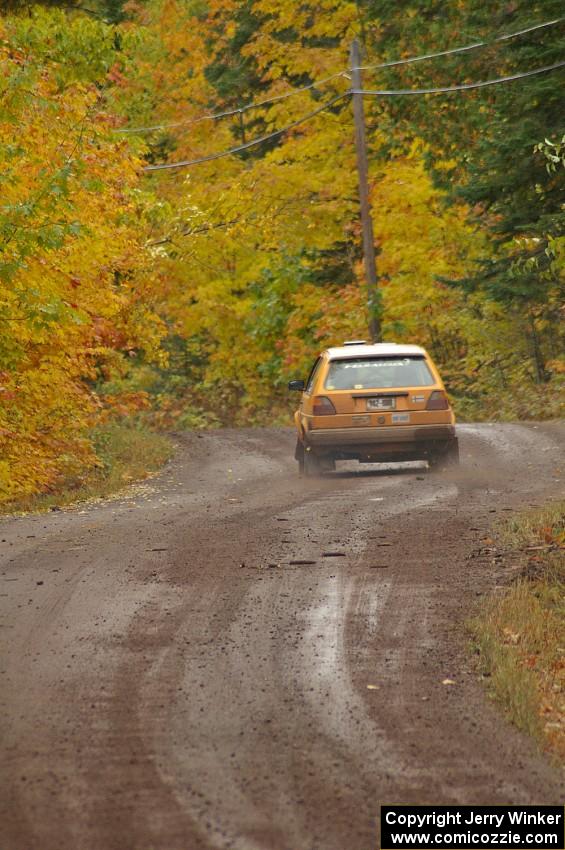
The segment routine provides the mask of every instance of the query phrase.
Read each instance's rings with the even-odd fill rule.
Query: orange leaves
[[[112,83],[116,85],[124,85],[126,81],[124,76],[120,69],[119,64],[114,64],[110,69],[107,74],[107,80]]]
[[[124,392],[117,395],[105,395],[103,401],[107,412],[112,415],[116,415],[124,417],[131,416],[144,410],[149,409],[150,405],[149,396],[147,392],[139,391],[134,392]]]
[[[139,159],[129,151],[128,142],[112,135],[106,112],[98,112],[102,96],[93,85],[71,80],[62,86],[58,68],[31,52],[26,55],[26,79],[21,77],[18,62],[4,45],[0,50],[11,97],[6,106],[11,121],[0,124],[1,187],[0,218],[0,375],[0,501],[52,487],[59,478],[93,464],[96,459],[84,432],[95,424],[102,408],[86,379],[94,381],[115,371],[132,350],[156,353],[163,328],[151,308],[153,283],[149,258],[143,247],[145,216],[152,200],[138,191]],[[145,406],[144,395],[135,394],[114,404],[117,411],[127,413]],[[111,66],[114,84],[121,82],[118,66]],[[18,144],[14,145],[13,126],[18,125]],[[87,51],[98,46],[84,44]]]
[[[565,547],[565,529],[563,523],[560,525],[557,524],[549,526],[545,526],[540,529],[540,535],[544,542],[552,546],[561,547]]]

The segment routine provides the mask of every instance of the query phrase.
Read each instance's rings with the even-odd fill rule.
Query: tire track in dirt
[[[555,468],[564,432],[557,426],[480,426],[461,427],[464,466],[460,472],[433,476],[418,470],[342,471],[318,481],[299,481],[293,472],[291,432],[262,429],[179,436],[180,448],[174,463],[142,490],[108,503],[48,516],[1,521],[0,605],[3,642],[0,688],[3,736],[0,772],[6,793],[0,815],[0,847],[4,850],[203,850],[210,847],[249,850],[360,850],[373,845],[378,804],[386,802],[561,802],[564,783],[527,740],[507,726],[485,699],[467,660],[462,622],[480,594],[502,579],[484,559],[465,560],[484,536],[497,512],[558,495],[563,489]],[[323,558],[323,551],[343,550],[345,557]],[[291,560],[315,560],[313,565],[290,565]],[[458,683],[450,688],[440,683],[447,675]]]

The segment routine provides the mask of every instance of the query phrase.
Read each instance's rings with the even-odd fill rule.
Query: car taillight
[[[429,398],[426,406],[426,410],[444,410],[449,409],[449,403],[447,397],[443,391],[433,391]]]
[[[317,416],[324,415],[331,415],[336,413],[335,407],[329,398],[322,396],[316,396],[313,400],[313,414]]]

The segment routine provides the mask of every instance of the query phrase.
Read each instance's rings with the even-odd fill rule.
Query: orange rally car
[[[300,472],[310,477],[334,468],[336,460],[355,459],[361,462],[390,462],[412,460],[427,460],[430,466],[459,463],[459,450],[455,427],[455,418],[439,373],[427,352],[419,346],[388,343],[367,344],[363,341],[354,341],[322,352],[314,364],[307,381],[297,380],[289,382],[289,389],[302,392],[301,403],[294,416],[298,436],[295,453]]]

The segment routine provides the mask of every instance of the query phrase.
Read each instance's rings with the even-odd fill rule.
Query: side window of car
[[[322,359],[323,358],[319,357],[314,364],[311,371],[305,386],[305,392],[310,393],[312,389],[316,376],[322,363]]]

